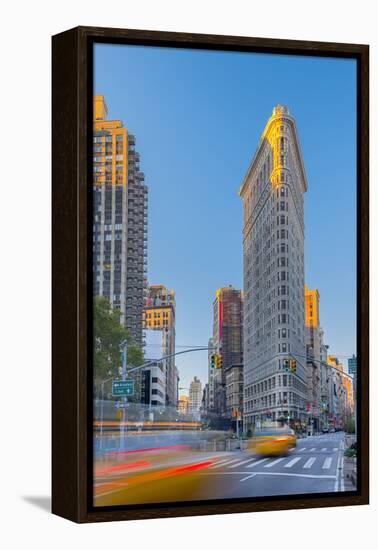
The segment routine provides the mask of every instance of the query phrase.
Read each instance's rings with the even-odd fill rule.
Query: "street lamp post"
[[[101,381],[101,398],[100,417],[101,421],[100,428],[100,450],[104,449],[103,448],[103,433],[104,411],[104,388],[106,383],[115,378],[113,376]],[[122,374],[122,379],[125,380],[127,373],[127,342],[126,340],[121,343],[120,347],[123,347]],[[125,406],[123,409],[123,430],[124,432],[125,412]],[[126,400],[126,398],[123,399]]]
[[[100,417],[101,421],[100,428],[100,450],[102,450],[103,446],[102,442],[103,440],[103,424],[104,418],[103,420],[104,412],[104,389],[105,383],[113,379],[110,377],[101,382],[101,398]]]

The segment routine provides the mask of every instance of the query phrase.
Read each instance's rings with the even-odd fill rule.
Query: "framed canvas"
[[[53,224],[52,491],[53,513],[78,522],[89,522],[368,504],[369,492],[369,253],[368,152],[369,148],[368,45],[344,44],[102,28],[79,27],[53,36],[53,135]]]

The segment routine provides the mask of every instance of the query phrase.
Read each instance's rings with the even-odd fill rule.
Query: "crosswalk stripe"
[[[306,447],[304,447],[300,449],[299,448],[298,452],[302,452],[306,450]]]
[[[268,460],[268,458],[264,458],[246,466],[247,468],[251,468],[264,462]]]
[[[297,457],[291,460],[291,461],[284,465],[285,468],[290,468],[300,460],[301,460],[301,457]]]
[[[285,459],[283,458],[279,458],[277,459],[272,462],[270,462],[263,467],[267,468],[270,468],[275,465],[279,463]]]
[[[227,462],[231,459],[229,457],[225,459],[226,458],[224,458],[216,462],[216,464],[219,464]],[[214,458],[213,456],[212,458]]]
[[[255,458],[249,458],[249,459],[241,461],[231,465],[232,466],[228,466],[231,468],[235,468],[241,465],[251,462],[255,460]]]
[[[309,469],[314,463],[317,460],[315,459],[317,458],[313,457],[309,459],[308,459],[306,463],[303,466],[303,468]]]
[[[327,448],[322,448],[321,450],[322,452],[327,451]]]
[[[331,457],[327,457],[324,461],[322,468],[323,469],[330,469],[332,462],[333,458]]]
[[[333,448],[333,451],[338,451],[338,448]]]
[[[224,461],[219,462],[218,461],[216,465],[212,466],[210,466],[211,469],[215,469],[220,467],[228,465],[235,462],[239,460],[239,458],[231,460],[228,459]]]
[[[316,448],[312,448],[311,447],[310,452],[312,452],[316,451]]]

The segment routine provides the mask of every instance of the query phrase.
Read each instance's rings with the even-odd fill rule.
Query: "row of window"
[[[154,311],[156,312],[151,312],[147,313],[146,318],[150,318],[148,319],[155,318],[160,318],[158,319],[162,318],[160,317],[167,318],[169,317],[169,313],[164,311],[162,312],[158,312]]]
[[[103,136],[95,136],[93,140],[95,144],[96,143],[103,143],[103,142],[107,143],[111,143],[113,140],[113,136],[111,135],[107,135]],[[120,143],[121,142],[123,141],[123,136],[118,134],[114,137],[116,137],[116,142]]]

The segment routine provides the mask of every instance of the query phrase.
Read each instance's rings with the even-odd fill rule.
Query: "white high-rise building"
[[[239,192],[243,205],[244,214],[243,235],[244,287],[244,416],[246,430],[264,420],[274,420],[284,417],[303,421],[306,417],[306,394],[307,390],[304,297],[304,220],[303,195],[307,189],[306,177],[295,122],[289,114],[287,107],[279,105],[273,109]],[[289,373],[284,370],[284,359],[297,359],[296,373]]]
[[[201,407],[202,397],[202,385],[200,380],[195,375],[190,384],[189,391],[189,413],[198,414],[198,416]]]

